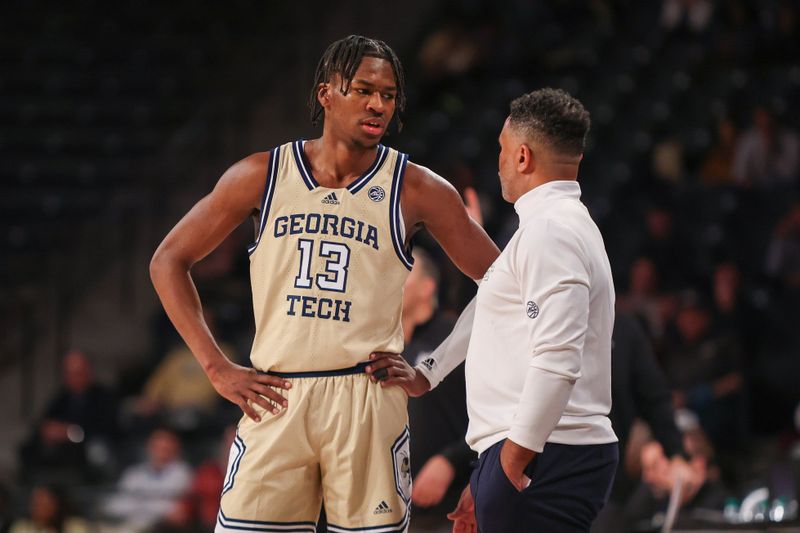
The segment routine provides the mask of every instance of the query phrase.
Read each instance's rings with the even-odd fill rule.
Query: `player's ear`
[[[322,83],[318,84],[317,97],[320,104],[323,108],[327,108],[330,104],[330,83]]]
[[[522,143],[519,148],[518,153],[518,171],[521,173],[530,173],[534,171],[535,167],[535,160],[533,152],[529,145]]]

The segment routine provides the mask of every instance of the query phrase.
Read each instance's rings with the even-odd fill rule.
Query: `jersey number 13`
[[[295,279],[295,287],[309,289],[315,281],[319,289],[336,292],[346,292],[350,250],[346,244],[327,241],[320,241],[318,255],[326,259],[324,272],[311,276],[311,260],[314,250],[314,241],[306,239],[298,239],[298,249],[300,253],[300,264],[299,273]]]

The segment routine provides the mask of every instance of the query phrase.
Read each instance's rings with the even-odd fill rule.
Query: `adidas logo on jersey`
[[[339,205],[340,203],[335,193],[333,192],[332,192],[326,196],[322,201],[323,204]]]
[[[374,510],[373,514],[377,515],[378,514],[383,514],[390,513],[393,511],[392,510],[385,501],[382,500],[378,506]]]

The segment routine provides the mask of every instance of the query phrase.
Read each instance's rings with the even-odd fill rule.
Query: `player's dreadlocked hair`
[[[339,74],[342,81],[341,91],[345,94],[349,92],[352,79],[361,62],[364,57],[373,57],[387,60],[391,64],[397,87],[395,118],[396,117],[399,132],[403,128],[399,115],[404,110],[406,99],[404,74],[402,66],[394,51],[383,41],[356,35],[350,35],[331,44],[326,50],[318,63],[308,104],[310,109],[312,124],[316,125],[323,113],[323,109],[317,98],[319,84],[329,82],[335,74]]]

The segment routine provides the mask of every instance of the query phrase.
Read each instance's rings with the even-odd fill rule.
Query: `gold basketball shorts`
[[[411,493],[407,396],[400,387],[383,388],[363,373],[364,363],[352,368],[328,372],[270,373],[291,380],[292,389],[280,391],[288,399],[288,407],[275,416],[256,405],[252,405],[262,418],[258,424],[245,415],[240,421],[230,455],[223,488],[216,532],[314,532],[324,499],[329,531],[337,533],[383,533],[406,532],[409,520],[409,504]]]

